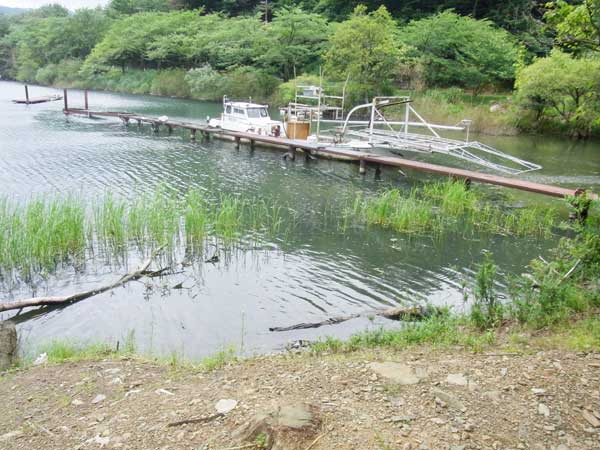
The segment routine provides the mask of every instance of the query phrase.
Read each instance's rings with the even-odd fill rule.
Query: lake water
[[[368,327],[400,325],[383,319],[356,319],[337,326],[285,333],[269,333],[269,327],[324,320],[329,317],[364,312],[375,308],[428,303],[463,308],[463,283],[469,284],[485,250],[492,251],[504,278],[522,273],[530,259],[547,254],[557,240],[481,235],[467,238],[457,233],[440,241],[424,238],[409,237],[376,228],[353,227],[344,231],[329,225],[324,216],[338,213],[359,192],[372,192],[391,186],[409,189],[426,178],[415,172],[406,177],[393,170],[384,170],[380,179],[359,176],[356,165],[325,160],[284,162],[279,151],[243,148],[237,152],[232,143],[216,141],[192,143],[182,132],[153,134],[148,128],[127,127],[113,119],[65,118],[61,101],[29,106],[12,104],[10,99],[23,97],[23,87],[17,83],[0,82],[0,195],[20,201],[37,194],[75,194],[90,201],[107,192],[126,197],[153,191],[160,184],[182,193],[194,187],[217,199],[222,192],[274,201],[293,209],[297,218],[291,235],[227,254],[218,264],[197,263],[177,274],[161,279],[134,283],[68,307],[37,313],[25,312],[17,319],[23,349],[33,352],[43,343],[57,338],[81,341],[121,341],[133,331],[139,350],[163,356],[175,352],[192,359],[232,346],[246,354],[279,350],[291,339],[315,339],[327,335],[344,337]],[[538,137],[479,137],[481,141],[544,166],[543,170],[525,176],[533,181],[598,190],[600,183],[600,142],[577,143],[566,139]],[[219,114],[221,105],[174,99],[90,92],[91,109],[119,110],[186,120],[201,120]],[[65,268],[41,284],[0,291],[0,300],[38,295],[58,295],[85,290],[118,277],[128,269],[95,262],[81,274]],[[560,205],[560,201],[491,187],[477,188],[510,196],[508,202]],[[82,105],[83,93],[70,90],[70,106]],[[61,92],[37,86],[29,88],[32,96]],[[15,313],[0,313],[0,319],[10,318]],[[173,289],[182,282],[183,289]]]

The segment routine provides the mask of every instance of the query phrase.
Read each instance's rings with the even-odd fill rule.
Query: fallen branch
[[[170,423],[166,426],[171,427],[175,427],[183,425],[190,424],[207,423],[217,419],[225,415],[222,413],[218,413],[213,415],[204,417],[197,418],[187,419],[180,421]]]
[[[150,265],[153,259],[160,250],[153,254],[136,270],[124,275],[115,282],[95,289],[66,296],[50,297],[38,297],[27,299],[12,301],[0,302],[0,312],[23,308],[39,306],[46,306],[62,304],[71,304],[105,292],[121,286],[131,281],[136,280],[145,276]]]
[[[356,314],[345,316],[341,316],[330,318],[320,322],[312,323],[303,323],[285,327],[274,327],[268,329],[272,332],[281,332],[302,329],[307,329],[318,328],[324,326],[338,324],[353,319],[365,316],[377,315],[392,320],[421,320],[439,311],[436,309],[430,309],[419,306],[414,307],[403,307],[393,308],[386,310],[376,310],[360,314]]]

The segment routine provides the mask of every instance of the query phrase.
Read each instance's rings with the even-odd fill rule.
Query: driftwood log
[[[34,297],[35,298],[11,301],[0,301],[0,312],[39,306],[47,306],[74,303],[119,287],[131,281],[137,280],[145,276],[151,276],[162,271],[151,272],[147,270],[156,254],[154,254],[143,262],[141,266],[135,270],[124,275],[116,281],[107,285],[90,290],[66,296]]]
[[[375,315],[383,317],[392,320],[421,320],[440,311],[434,308],[427,308],[420,306],[413,307],[400,307],[383,310],[375,310],[359,314],[355,314],[344,316],[333,317],[320,322],[312,323],[302,323],[285,327],[276,327],[268,328],[272,332],[279,332],[317,328],[324,326],[337,324],[361,317]]]

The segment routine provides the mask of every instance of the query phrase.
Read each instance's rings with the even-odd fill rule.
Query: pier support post
[[[24,87],[25,89],[26,103],[28,106],[30,102],[29,101],[29,94],[28,87],[26,84]]]
[[[160,130],[160,124],[157,122],[152,122],[151,125],[154,132],[154,133],[158,134]]]
[[[296,157],[296,147],[292,146],[288,146],[288,151],[284,154],[283,158],[287,160],[295,161]]]
[[[365,175],[367,171],[367,163],[365,160],[361,159],[360,161],[359,172],[360,175]]]
[[[142,121],[139,119],[137,119],[137,124],[139,129],[142,125]]]
[[[88,89],[84,90],[84,104],[86,112],[88,110],[89,110],[88,93]]]
[[[255,142],[254,140],[250,140],[250,148],[253,152],[255,149]]]
[[[375,169],[375,179],[378,180],[381,178],[381,174],[382,170],[381,168],[381,164],[376,164]]]
[[[173,131],[173,127],[170,125],[166,125],[168,129],[168,133],[171,134],[172,134]]]
[[[68,111],[68,93],[67,89],[64,89],[63,92],[64,108],[65,112]]]
[[[240,149],[241,143],[241,139],[238,137],[236,137],[235,140],[235,149],[238,150]]]
[[[196,139],[196,129],[190,129],[190,139],[191,141],[195,141]]]

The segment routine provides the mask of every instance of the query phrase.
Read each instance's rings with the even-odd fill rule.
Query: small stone
[[[432,394],[439,398],[442,401],[447,404],[450,408],[458,410],[462,412],[466,411],[466,407],[454,396],[451,394],[436,388],[432,390]]]
[[[595,428],[599,428],[600,426],[600,420],[592,413],[590,411],[584,410],[582,414],[584,419],[593,427]]]
[[[412,415],[406,415],[402,416],[393,416],[390,418],[391,422],[397,423],[404,422],[409,422],[415,420],[416,417]]]
[[[447,421],[445,419],[441,418],[433,418],[429,420],[436,425],[443,425],[447,423]]]
[[[101,446],[99,447],[103,447],[109,444],[110,440],[110,437],[103,437],[98,435],[94,437],[87,440],[86,443],[97,444]]]
[[[165,389],[161,388],[155,391],[156,394],[161,395],[174,396],[175,394]]]
[[[536,388],[532,388],[531,390],[534,395],[538,396],[542,396],[546,394],[546,390],[544,389]]]
[[[483,398],[487,400],[492,402],[497,403],[501,402],[502,398],[502,393],[499,391],[487,391],[482,394]]]
[[[568,446],[564,444],[562,444],[558,445],[555,449],[556,450],[570,450]]]
[[[462,374],[458,373],[460,374],[450,374],[448,375],[446,380],[448,384],[460,386],[466,386],[468,385],[468,381],[466,377]]]
[[[110,369],[106,369],[104,372],[108,374],[113,374],[113,375],[118,373],[122,371],[121,370],[120,368],[108,368]]]
[[[550,411],[549,407],[542,403],[541,402],[538,406],[538,414],[548,417],[550,416]]]
[[[470,423],[468,423],[464,425],[464,429],[465,431],[470,433],[474,431],[475,429],[474,425]]]
[[[221,399],[215,404],[215,408],[218,413],[222,414],[226,414],[231,411],[236,407],[238,403],[236,400],[230,399]]]
[[[502,377],[506,377],[508,373],[508,368],[501,368],[500,371],[500,373]]]
[[[426,377],[426,372],[422,370],[418,370],[405,364],[390,362],[385,362],[383,363],[372,363],[368,365],[369,369],[381,376],[402,385],[413,385],[419,383],[422,379]]]
[[[97,404],[105,400],[106,399],[106,395],[102,394],[98,394],[91,402],[93,404]]]
[[[553,425],[548,425],[543,427],[545,431],[552,432],[556,430],[556,427]]]
[[[42,353],[35,359],[33,364],[37,366],[38,365],[42,365],[47,363],[48,361],[48,357],[47,353]]]
[[[84,404],[84,402],[78,399],[74,399],[73,401],[72,399],[71,405],[76,406],[80,406]]]
[[[0,442],[5,442],[12,439],[21,437],[24,433],[20,430],[16,430],[0,435]]]

